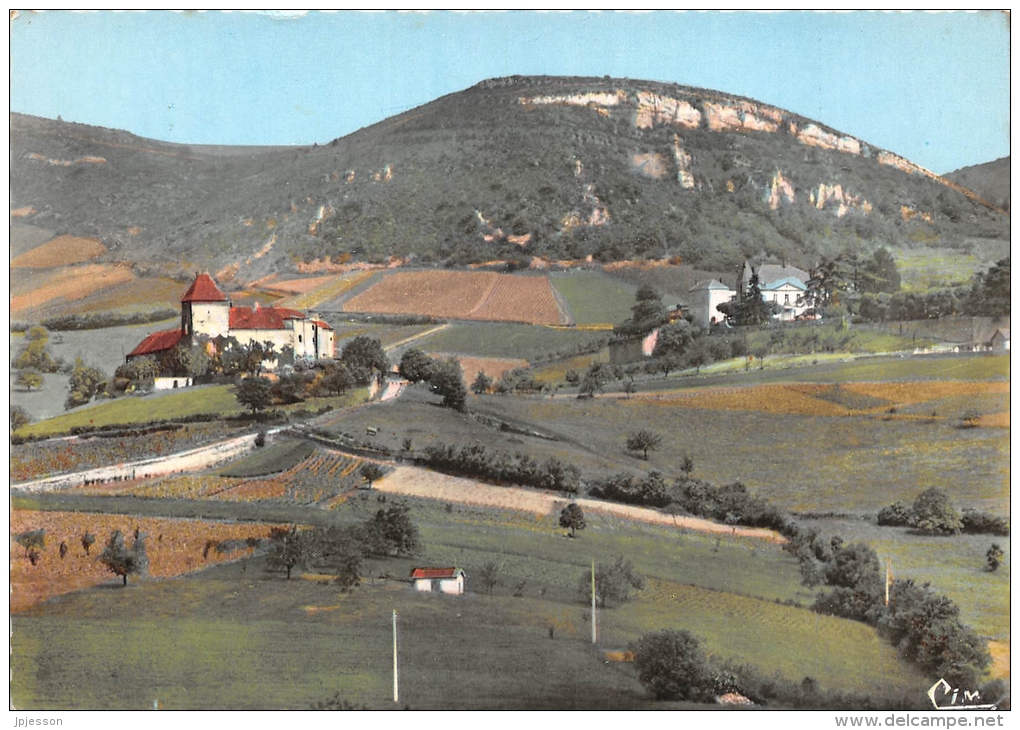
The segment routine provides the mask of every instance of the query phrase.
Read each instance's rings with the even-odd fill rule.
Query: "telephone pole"
[[[393,700],[395,704],[399,701],[398,682],[398,671],[397,618],[397,613],[394,608],[392,616],[393,638]]]
[[[595,588],[596,584],[595,573],[595,562],[593,558],[592,562],[591,583],[591,641],[594,646],[597,640],[596,613],[596,597]]]

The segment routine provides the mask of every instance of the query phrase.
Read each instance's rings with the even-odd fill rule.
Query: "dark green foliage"
[[[730,524],[773,529],[783,535],[791,538],[797,535],[799,529],[788,513],[764,499],[751,495],[745,486],[739,482],[719,487],[694,479],[689,479],[678,485],[676,501],[684,510],[691,514],[705,517]]]
[[[271,406],[273,401],[272,392],[272,384],[267,378],[250,376],[241,380],[236,387],[235,392],[238,403],[251,410],[253,415]]]
[[[381,478],[386,472],[382,466],[373,462],[368,462],[363,464],[360,470],[360,474],[368,483],[370,488],[373,482]]]
[[[462,369],[456,360],[451,359],[445,362],[435,362],[429,380],[432,391],[442,396],[442,402],[444,406],[462,411],[465,409],[467,392],[464,382]]]
[[[603,363],[596,363],[591,365],[583,378],[579,387],[578,397],[592,397],[597,393],[601,392],[615,377],[611,367],[607,364]]]
[[[333,697],[327,700],[317,702],[312,704],[311,709],[319,711],[365,711],[369,710],[368,706],[362,705],[356,705],[345,699],[337,692]]]
[[[158,361],[153,356],[143,356],[141,357],[136,357],[118,367],[115,372],[116,377],[136,381],[150,380],[160,375],[161,367]]]
[[[79,357],[76,362],[72,371],[69,384],[70,392],[65,403],[65,408],[70,409],[87,403],[100,393],[105,392],[107,384],[105,374],[97,368],[86,366]]]
[[[597,605],[605,607],[610,603],[623,603],[629,600],[633,592],[643,590],[645,585],[643,577],[634,567],[632,563],[618,555],[614,562],[610,565],[596,563],[595,572],[595,593]],[[578,593],[582,601],[586,603],[590,601],[591,593],[591,571],[586,571],[580,578],[578,585]]]
[[[999,261],[979,278],[972,288],[967,305],[968,312],[975,315],[996,316],[1004,315],[1010,313],[1010,294],[1011,290],[1010,275],[1010,258],[1008,257]]]
[[[432,444],[426,447],[420,459],[421,463],[437,471],[500,483],[516,484],[569,493],[577,493],[580,482],[580,472],[577,467],[554,458],[549,458],[542,464],[529,455],[520,453],[512,455],[500,451],[490,452],[480,444],[458,447],[451,445]]]
[[[838,543],[833,545],[832,556],[823,570],[824,582],[835,589],[815,601],[814,609],[819,612],[874,624],[881,610],[884,585],[877,555],[873,549],[862,543],[856,543],[845,547]]]
[[[668,355],[683,356],[692,345],[697,330],[686,320],[681,320],[660,328],[653,353],[653,357],[660,357]]]
[[[122,578],[123,585],[127,585],[128,575],[143,575],[147,572],[148,562],[145,547],[144,537],[137,536],[131,549],[126,548],[123,535],[120,531],[116,529],[111,535],[98,559],[115,575]]]
[[[878,622],[879,632],[898,648],[902,656],[933,676],[942,677],[955,687],[976,687],[985,668],[991,661],[985,644],[975,633],[960,622],[958,607],[947,598],[934,592],[928,584],[918,585],[911,580],[895,580],[892,586],[889,608]]]
[[[661,474],[653,470],[640,480],[630,474],[622,473],[590,481],[588,488],[589,494],[596,498],[643,506],[662,507],[667,505],[671,502],[671,498],[667,491],[665,482]]]
[[[347,365],[343,362],[330,362],[324,367],[321,382],[322,386],[329,392],[338,396],[346,393],[347,389],[353,387],[356,383],[356,379]]]
[[[341,354],[341,361],[353,371],[362,370],[374,371],[382,373],[389,369],[389,361],[379,339],[365,335],[359,335],[347,341]]]
[[[920,532],[935,535],[949,535],[958,534],[963,529],[963,523],[960,515],[952,504],[948,495],[940,489],[933,487],[920,494],[915,501],[912,508],[912,526]]]
[[[970,509],[964,509],[962,516],[962,532],[969,534],[987,534],[999,536],[1010,536],[1010,523],[1008,518],[993,515],[987,512]]]
[[[412,383],[431,380],[430,379],[434,369],[435,361],[419,349],[411,348],[404,352],[399,365],[399,372],[402,377]]]
[[[412,556],[420,552],[421,544],[418,529],[410,517],[410,508],[405,504],[396,504],[380,510],[364,524],[364,540],[371,554],[378,555]]]
[[[913,518],[911,508],[901,501],[895,503],[880,510],[877,517],[877,521],[880,526],[909,526]]]
[[[287,579],[291,579],[292,569],[305,565],[311,556],[312,541],[310,537],[304,533],[298,531],[296,525],[286,529],[275,529],[271,535],[273,543],[268,554],[266,566],[270,570],[285,570]]]
[[[572,503],[563,508],[559,517],[559,526],[570,530],[570,536],[575,537],[576,531],[585,529],[586,525],[582,508],[577,503]]]
[[[21,533],[15,536],[15,541],[25,549],[26,557],[31,549],[41,550],[45,548],[45,529],[39,529]]]
[[[120,314],[113,312],[100,312],[78,313],[44,319],[42,325],[54,331],[66,331],[99,329],[156,322],[174,318],[180,315],[179,309],[162,308],[146,312],[131,314]]]
[[[994,572],[999,568],[1004,555],[1004,554],[999,544],[993,543],[986,553],[986,565],[989,572]]]
[[[499,565],[493,561],[488,561],[478,570],[478,578],[480,585],[484,588],[486,593],[491,595],[493,588],[500,583],[499,574]]]
[[[662,439],[661,435],[647,430],[641,430],[628,436],[626,440],[626,447],[628,451],[642,452],[644,460],[648,460],[648,452],[656,450],[661,445]]]
[[[630,648],[634,655],[634,664],[639,680],[649,693],[659,700],[671,700],[710,701],[713,695],[712,671],[700,641],[687,631],[666,630],[661,632],[646,634]]]
[[[493,386],[493,380],[482,371],[479,371],[471,386],[472,392],[476,394],[482,394],[490,391]]]
[[[617,337],[635,337],[642,336],[654,329],[668,323],[668,318],[665,306],[662,302],[660,294],[648,285],[642,285],[636,293],[636,301],[632,309],[632,315],[628,320],[618,325],[613,329]]]
[[[17,430],[31,423],[31,419],[27,411],[21,406],[12,405],[10,408],[10,428],[12,432]]]

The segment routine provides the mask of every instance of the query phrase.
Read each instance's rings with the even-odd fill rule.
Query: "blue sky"
[[[296,18],[244,13],[22,13],[11,24],[11,111],[123,129],[145,137],[192,144],[321,144],[489,77],[516,74],[610,76],[680,83],[744,95],[805,115],[941,173],[1009,155],[1009,24],[1002,13],[717,13],[540,13],[516,11],[501,13],[310,13]]]

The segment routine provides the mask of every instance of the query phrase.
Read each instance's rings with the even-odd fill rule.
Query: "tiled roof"
[[[231,307],[229,314],[229,330],[244,330],[253,329],[274,330],[285,329],[285,321],[292,319],[304,319],[305,315],[301,311],[284,308],[262,307],[255,308],[246,307]]]
[[[326,323],[320,320],[311,320],[312,323],[322,329],[331,330],[332,328]]]
[[[810,274],[803,270],[793,266],[788,265],[770,264],[763,264],[753,268],[758,275],[760,284],[763,288],[775,281],[788,278],[795,278],[803,282],[807,282],[810,278]],[[745,266],[743,271],[742,280],[745,284],[750,282],[751,274],[751,266]]]
[[[183,331],[179,329],[175,329],[156,332],[145,338],[132,352],[128,354],[128,358],[161,352],[174,348],[180,341],[183,335]]]
[[[462,569],[456,568],[414,568],[409,576],[413,579],[431,579],[454,578],[463,573]]]
[[[197,276],[183,296],[181,298],[181,302],[218,302],[227,301],[227,297],[217,286],[212,277],[208,274],[202,273]]]
[[[806,291],[807,288],[803,281],[794,277],[786,277],[784,278],[770,281],[767,285],[762,285],[761,288],[763,291],[768,290],[773,290],[778,289],[785,285],[789,285],[799,290]]]

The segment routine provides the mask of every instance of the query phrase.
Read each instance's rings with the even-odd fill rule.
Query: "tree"
[[[333,362],[326,365],[322,378],[321,383],[328,391],[333,393],[337,396],[344,394],[348,388],[352,387],[356,384],[355,379],[349,368],[343,362]]]
[[[341,360],[351,368],[352,372],[356,369],[363,369],[370,371],[385,372],[389,367],[389,361],[379,340],[366,335],[359,335],[349,340],[342,351]]]
[[[123,535],[119,530],[115,530],[111,535],[98,559],[113,573],[123,579],[123,585],[127,585],[128,575],[137,574],[143,574],[148,564],[145,548],[144,538],[136,538],[132,549],[128,550],[125,545]]]
[[[364,527],[366,547],[371,554],[382,555],[410,556],[418,553],[422,549],[418,528],[411,520],[409,507],[405,504],[397,504],[385,509],[378,510],[374,516],[366,522]]]
[[[361,466],[360,473],[361,475],[368,483],[370,489],[373,483],[373,482],[381,478],[385,473],[384,469],[378,464],[371,462],[367,462]]]
[[[21,406],[12,405],[10,408],[10,424],[11,432],[14,432],[30,423],[31,419],[27,411]]]
[[[16,385],[23,388],[29,392],[34,388],[40,388],[44,382],[43,376],[37,372],[30,370],[24,370],[19,372],[16,381]]]
[[[161,372],[161,368],[159,363],[153,356],[144,356],[142,357],[137,357],[118,367],[114,374],[118,377],[134,381],[140,381],[153,379],[159,376]]]
[[[901,279],[894,257],[885,247],[876,250],[868,260],[866,260],[862,268],[862,276],[857,289],[862,293],[895,292],[900,289]]]
[[[664,305],[658,292],[653,288],[647,285],[642,285],[637,291],[631,317],[626,321],[614,328],[615,333],[622,337],[632,337],[642,335],[668,322],[668,316]]]
[[[1004,554],[999,544],[993,543],[986,553],[986,564],[989,572],[994,572],[1000,567]]]
[[[415,348],[411,348],[404,352],[399,365],[399,372],[401,377],[412,383],[430,380],[434,368],[435,362],[432,358],[419,349]]]
[[[310,552],[310,546],[308,538],[298,531],[295,525],[286,530],[274,533],[272,546],[267,557],[267,568],[271,570],[285,570],[287,580],[291,578],[293,568],[303,565],[308,560]]]
[[[559,525],[564,528],[570,529],[570,537],[575,537],[576,531],[585,529],[586,524],[582,508],[577,503],[571,503],[561,511],[559,519]]]
[[[662,357],[668,355],[683,356],[694,341],[695,330],[687,320],[680,320],[660,328],[653,353],[653,357]]]
[[[253,415],[257,415],[259,411],[266,409],[272,404],[272,384],[267,378],[254,376],[250,376],[242,379],[235,389],[235,396],[239,404],[251,410]]]
[[[47,343],[49,339],[49,333],[47,329],[40,325],[30,327],[25,336],[26,341]]]
[[[605,363],[595,363],[590,366],[580,384],[578,395],[579,398],[585,397],[589,398],[602,391],[608,383],[612,381],[614,376],[611,368]]]
[[[694,467],[694,462],[693,457],[689,454],[683,454],[680,461],[679,467],[686,479],[690,479],[692,475]]]
[[[340,588],[341,592],[347,592],[360,584],[360,571],[364,557],[359,547],[353,544],[346,544],[343,549],[332,557],[332,562],[335,574],[335,582]]]
[[[81,539],[81,543],[86,555],[89,556],[91,547],[94,543],[96,539],[94,535],[87,531],[83,533]]]
[[[461,411],[465,410],[467,391],[464,383],[463,374],[459,363],[452,359],[445,362],[436,362],[429,381],[432,391],[442,396],[444,406]]]
[[[634,664],[640,682],[657,700],[705,700],[712,691],[712,672],[699,640],[687,631],[666,630],[661,632],[646,634],[631,648],[634,656]]]
[[[65,409],[70,409],[87,403],[97,395],[106,390],[106,375],[100,370],[93,367],[86,366],[81,359],[77,358],[69,381],[70,393],[65,403]]]
[[[482,394],[490,391],[493,386],[493,380],[482,371],[479,371],[471,387],[472,391],[476,394]]]
[[[595,594],[598,605],[604,607],[611,601],[622,603],[630,599],[632,590],[642,590],[645,586],[643,577],[636,570],[630,561],[618,556],[613,564],[608,566],[597,563],[595,573]],[[578,588],[579,592],[585,601],[590,600],[591,582],[591,574],[587,570],[581,577]]]
[[[916,499],[912,508],[913,518],[912,526],[922,533],[936,535],[955,535],[961,532],[963,525],[961,516],[953,506],[948,495],[938,488],[932,487],[919,495]]]
[[[643,453],[643,458],[647,460],[649,451],[657,450],[661,444],[662,440],[661,436],[653,432],[646,430],[639,430],[639,431],[627,437],[626,446],[627,450],[636,452],[639,451]]]
[[[21,533],[16,536],[16,542],[25,549],[25,556],[27,557],[30,551],[34,549],[41,550],[45,548],[45,529],[39,529]]]
[[[58,363],[54,361],[47,348],[47,339],[33,339],[29,335],[28,340],[13,363],[14,369],[30,369],[45,373],[55,373],[60,369]]]
[[[491,595],[493,588],[500,583],[499,574],[499,565],[493,561],[487,561],[480,569],[478,573],[479,581],[488,595]]]

